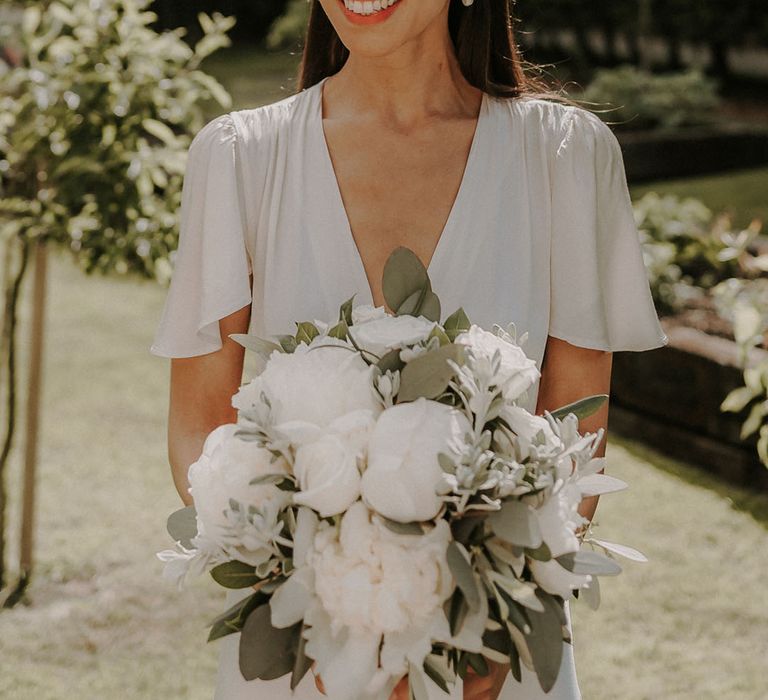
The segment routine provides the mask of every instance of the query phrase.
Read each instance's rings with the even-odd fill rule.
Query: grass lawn
[[[27,605],[0,613],[0,697],[16,700],[137,700],[174,698],[196,700],[211,698],[217,647],[205,643],[206,622],[222,608],[223,594],[205,578],[181,593],[161,580],[161,566],[153,554],[169,544],[163,528],[166,515],[179,505],[166,462],[165,441],[169,362],[147,353],[165,294],[151,283],[83,276],[61,253],[51,259],[39,490],[37,569]],[[610,471],[632,483],[629,491],[604,498],[596,515],[602,537],[637,546],[651,558],[648,564],[627,563],[623,576],[604,580],[602,608],[595,613],[576,602],[572,607],[578,672],[586,700],[708,699],[763,700],[768,696],[768,610],[765,605],[764,573],[768,564],[768,498],[730,491],[648,449],[615,439],[609,445]],[[18,493],[18,461],[14,463],[12,493]]]

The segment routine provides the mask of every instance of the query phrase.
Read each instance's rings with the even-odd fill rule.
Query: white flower
[[[349,332],[359,347],[379,357],[383,356],[390,349],[399,348],[426,340],[437,323],[422,316],[415,317],[410,315],[394,316],[386,315],[351,326]]]
[[[536,382],[540,375],[536,362],[527,356],[520,346],[503,336],[487,331],[476,325],[472,325],[469,329],[462,332],[456,337],[455,342],[469,346],[474,354],[478,357],[490,361],[497,349],[501,354],[501,363],[500,372],[497,383],[502,386],[502,394],[507,401],[513,401],[517,399],[530,387]]]
[[[352,307],[352,322],[355,326],[389,316],[388,315],[384,306],[379,306],[375,307],[369,304],[363,304]]]
[[[364,456],[368,436],[373,424],[373,417],[370,410],[354,412],[334,421],[329,427],[328,432],[318,435],[316,439],[300,445],[297,450],[294,462],[294,473],[299,482],[300,491],[294,495],[294,502],[314,509],[324,518],[344,512],[360,496],[360,474],[358,463]]]
[[[515,434],[517,438],[516,442],[517,452],[520,459],[528,457],[536,457],[537,451],[532,447],[539,446],[552,450],[562,448],[562,442],[554,432],[548,420],[542,416],[534,415],[522,407],[506,403],[500,410],[500,416]]]
[[[338,537],[333,527],[319,530],[309,557],[315,571],[315,591],[326,612],[330,615],[334,632],[347,627],[378,634],[401,632],[414,625],[423,625],[451,592],[453,584],[446,560],[446,550],[452,536],[447,521],[441,520],[425,535],[402,535],[392,532],[375,517],[361,501],[350,507],[343,517]]]
[[[192,496],[197,514],[198,534],[225,548],[238,545],[232,541],[231,528],[232,523],[230,501],[236,501],[245,512],[248,508],[273,510],[286,499],[286,494],[273,484],[250,484],[254,478],[268,474],[289,474],[288,464],[281,457],[272,462],[272,453],[251,441],[246,441],[234,436],[238,424],[224,424],[211,431],[205,440],[201,456],[189,467],[188,476],[190,485],[189,492]]]
[[[456,444],[463,442],[463,435],[471,430],[469,422],[463,413],[449,406],[424,398],[420,398],[415,401],[396,405],[383,411],[372,431],[368,448],[368,465],[362,479],[361,492],[364,500],[376,511],[387,518],[401,522],[421,521],[435,518],[442,506],[440,492],[446,485],[438,457],[439,452],[451,452]]]
[[[577,552],[580,548],[580,543],[575,533],[577,529],[585,520],[577,511],[581,500],[581,491],[574,482],[562,482],[534,512],[544,542],[550,550],[552,559],[544,562],[531,559],[529,563],[534,579],[547,592],[569,598],[573,589],[580,588],[592,579],[589,575],[574,574],[563,567],[555,558],[567,553]]]
[[[304,421],[324,428],[337,418],[355,410],[368,409],[377,414],[381,409],[373,384],[375,368],[367,364],[358,352],[342,341],[324,337],[315,339],[311,345],[300,344],[293,353],[272,353],[262,373],[233,396],[232,405],[241,410],[259,403],[262,391],[271,402],[273,420],[276,425],[290,421]]]

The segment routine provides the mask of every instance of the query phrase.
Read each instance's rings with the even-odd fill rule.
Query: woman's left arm
[[[539,415],[591,395],[600,394],[609,394],[612,368],[612,352],[575,346],[561,339],[549,335],[542,364],[536,411]],[[496,700],[499,696],[509,669],[508,665],[489,662],[491,673],[485,677],[470,673],[464,681],[464,700]],[[601,457],[605,455],[608,413],[608,400],[597,412],[579,422],[580,433],[595,432],[601,427],[606,431],[595,455]],[[594,515],[599,496],[584,498],[578,511],[585,517],[591,520]]]

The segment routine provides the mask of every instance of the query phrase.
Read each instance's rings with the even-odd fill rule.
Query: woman
[[[529,398],[538,413],[588,395],[609,392],[612,351],[653,349],[667,342],[653,307],[629,199],[620,149],[610,129],[583,108],[535,97],[523,74],[510,27],[510,0],[376,0],[372,2],[313,0],[298,93],[268,106],[232,112],[212,120],[197,135],[190,148],[181,211],[181,235],[174,276],[151,353],[172,358],[168,453],[176,486],[187,504],[187,467],[198,458],[207,432],[237,417],[229,401],[242,379],[244,351],[228,334],[249,332],[264,336],[293,331],[296,320],[333,318],[341,301],[356,293],[356,302],[384,305],[380,281],[384,261],[395,246],[408,245],[428,266],[433,285],[447,310],[463,306],[472,320],[482,326],[513,321],[519,332],[528,331],[526,350],[539,363],[543,375]],[[556,687],[546,696],[528,669],[519,684],[503,665],[493,665],[489,677],[470,676],[455,688],[452,698],[527,700],[535,698],[574,700],[580,697],[571,645],[566,643]],[[307,675],[292,697],[287,680],[244,682],[238,670],[236,634],[222,642],[216,698],[220,700],[322,698],[322,680]],[[607,427],[606,406],[580,425],[585,432]],[[597,502],[584,500],[580,511],[591,519]],[[407,684],[401,683],[392,698],[408,698]]]

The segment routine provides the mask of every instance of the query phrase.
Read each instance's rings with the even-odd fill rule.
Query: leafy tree
[[[170,278],[178,234],[178,215],[186,153],[193,135],[205,123],[200,101],[211,98],[227,108],[231,97],[217,81],[199,68],[203,58],[230,43],[226,33],[235,21],[219,14],[198,16],[203,36],[192,48],[183,40],[184,28],[158,34],[150,26],[158,17],[147,9],[150,0],[58,0],[27,5],[17,37],[23,62],[0,75],[0,248],[5,254],[2,367],[8,411],[0,462],[0,586],[3,582],[3,475],[13,441],[15,406],[16,319],[22,281],[32,247],[39,241],[65,248],[84,271],[136,275],[166,283]]]

